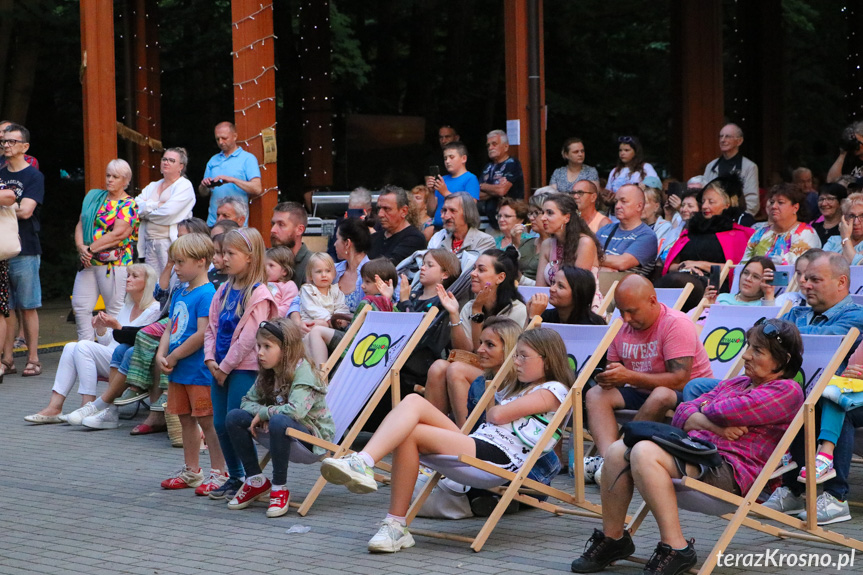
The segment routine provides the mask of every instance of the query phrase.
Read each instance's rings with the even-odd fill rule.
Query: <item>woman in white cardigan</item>
[[[189,156],[184,148],[169,148],[164,152],[160,165],[163,178],[147,185],[136,199],[140,221],[138,248],[139,257],[143,257],[146,263],[154,268],[157,272],[161,272],[167,264],[168,247],[177,237],[177,223],[190,217],[196,200],[192,183],[184,176]]]
[[[99,377],[108,378],[113,351],[120,345],[113,339],[113,330],[126,326],[143,327],[159,319],[160,303],[154,300],[153,293],[156,281],[156,270],[145,264],[135,264],[127,267],[125,304],[115,319],[103,312],[93,317],[93,325],[96,331],[97,341],[82,340],[65,344],[59,363],[49,405],[38,413],[26,416],[25,420],[31,423],[60,423],[63,404],[77,379],[79,383],[78,389],[84,407],[91,406],[96,398],[97,381]]]

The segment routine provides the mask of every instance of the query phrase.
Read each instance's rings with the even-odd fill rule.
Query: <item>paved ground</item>
[[[293,512],[279,519],[266,519],[263,504],[241,511],[229,511],[224,504],[195,496],[190,492],[166,492],[158,484],[182,464],[182,451],[170,448],[165,434],[133,438],[127,434],[134,422],[124,421],[120,430],[95,432],[59,425],[30,427],[21,416],[37,411],[47,400],[59,353],[44,354],[45,375],[35,379],[9,375],[0,389],[0,489],[0,574],[107,574],[312,573],[322,575],[345,573],[382,574],[456,573],[461,574],[566,573],[598,521],[568,516],[556,517],[535,510],[505,517],[481,553],[473,553],[466,544],[417,537],[417,547],[392,556],[371,556],[365,546],[387,508],[388,488],[367,496],[356,496],[339,487],[327,486],[308,516],[303,518]],[[828,553],[838,557],[839,548],[802,542],[783,542],[744,528],[729,551],[743,553],[775,548],[792,552]],[[695,514],[682,513],[685,534],[695,538],[698,551],[705,556],[717,538],[723,521]],[[317,476],[317,466],[292,466],[288,484],[297,496],[305,494]],[[448,529],[457,534],[473,535],[482,523],[473,519],[454,522],[417,520],[416,527]],[[724,568],[716,573],[835,573],[836,569]],[[650,517],[635,538],[640,553],[649,555],[657,541],[655,524]],[[845,534],[863,533],[863,511],[854,520],[836,527]],[[639,566],[625,562],[610,572],[640,574]],[[293,524],[311,527],[306,534],[286,534]],[[863,559],[858,553],[852,572],[860,572]],[[857,467],[852,478],[860,486],[863,472]],[[598,501],[596,487],[590,486],[589,498]],[[556,486],[566,489],[568,478],[561,477]],[[66,410],[76,407],[77,396],[72,396]]]

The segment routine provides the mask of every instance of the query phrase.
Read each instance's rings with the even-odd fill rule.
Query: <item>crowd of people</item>
[[[165,432],[164,413],[179,417],[184,464],[160,485],[166,489],[187,489],[242,510],[258,499],[268,501],[267,517],[285,515],[290,499],[287,474],[292,444],[285,431],[294,428],[330,442],[336,430],[326,404],[327,382],[320,372],[362,309],[398,313],[438,309],[443,319],[435,336],[423,339],[404,372],[406,398],[382,420],[362,452],[321,463],[322,477],[362,494],[378,489],[371,467],[393,453],[390,509],[368,550],[391,553],[415,544],[405,524],[421,454],[470,455],[509,470],[519,470],[532,446],[515,431],[524,417],[542,421],[558,408],[575,380],[561,336],[552,329],[526,329],[536,315],[547,323],[605,325],[601,274],[614,271],[620,280],[612,299],[624,323],[585,394],[587,423],[598,452],[570,470],[600,484],[604,521],[571,569],[593,573],[633,553],[634,544],[622,525],[635,487],[659,521],[661,540],[645,572],[678,574],[696,564],[696,552],[681,531],[669,478],[695,476],[725,491],[745,494],[804,400],[804,390],[793,380],[802,362],[801,334],[841,334],[863,326],[863,307],[851,301],[850,268],[863,257],[863,123],[853,125],[856,148],[841,155],[816,193],[811,170],[796,169],[793,180],[759,193],[757,165],[740,154],[744,132],[733,123],[720,128],[718,158],[684,184],[659,177],[636,136],[619,137],[617,163],[605,179],[585,161],[585,143],[577,137],[565,141],[560,152],[565,162],[527,202],[520,162],[510,156],[506,131],[494,130],[487,134],[488,164],[478,177],[467,170],[469,152],[452,126],[439,129],[444,173],[433,173],[411,190],[385,185],[374,203],[368,189],[355,189],[326,252],[312,252],[303,241],[309,217],[301,203],[279,202],[272,214],[268,249],[260,230],[248,227],[249,201],[262,192],[257,159],[237,146],[235,126],[223,121],[213,131],[218,148],[197,188],[184,176],[190,160],[183,147],[164,150],[160,179],[130,197],[131,166],[119,158],[107,164],[104,188],[87,192],[73,235],[80,263],[71,294],[78,340],[64,346],[47,406],[25,418],[30,424],[67,424],[107,430],[119,427],[119,406],[150,397],[150,415],[132,434]],[[0,122],[0,209],[15,216],[21,251],[0,266],[0,340],[5,341],[0,379],[16,372],[11,349],[20,323],[28,353],[22,376],[40,375],[38,344],[40,212],[46,193],[37,160],[28,155],[30,135],[24,125]],[[788,314],[749,329],[742,376],[717,381],[692,317],[658,302],[655,287],[689,284],[709,305],[793,305]],[[863,425],[863,395],[830,390],[824,397],[815,477],[825,487],[817,502],[818,525],[849,520],[848,477],[855,428]],[[620,441],[616,410],[637,410],[637,419],[662,421],[672,409],[674,425],[717,445],[725,463],[710,472],[690,468],[650,441],[629,449]],[[765,506],[787,513],[802,513],[806,468],[785,475]],[[468,436],[459,431],[479,396],[512,352],[515,359],[482,423]],[[738,285],[711,285],[712,269],[728,260],[743,265]],[[794,264],[797,290],[775,296],[774,275],[782,264]],[[534,479],[548,484],[563,465],[554,450],[548,450]],[[272,478],[266,478],[257,460],[255,441],[266,441],[272,455]],[[863,378],[863,351],[858,349],[843,364],[844,376]],[[77,381],[82,404],[64,415],[64,403]],[[191,216],[196,202],[209,197],[207,222]],[[804,462],[804,442],[799,437],[791,447],[793,461]],[[209,449],[209,469],[201,464],[199,450],[202,437]],[[525,300],[519,286],[546,287]],[[767,221],[756,223],[763,194]],[[105,310],[93,313],[100,296]],[[99,396],[99,379],[109,383]]]

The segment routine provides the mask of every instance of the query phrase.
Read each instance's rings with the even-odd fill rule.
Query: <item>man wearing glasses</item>
[[[0,134],[0,143],[6,163],[0,170],[0,184],[15,191],[17,205],[16,209],[21,247],[21,253],[9,261],[10,308],[20,310],[28,353],[28,360],[22,376],[37,376],[42,372],[37,353],[38,343],[38,310],[41,306],[41,287],[39,275],[40,259],[42,251],[39,237],[40,227],[40,208],[44,198],[44,178],[40,171],[29,164],[24,157],[29,148],[30,132],[23,126],[14,123],[8,125]],[[7,320],[7,335],[4,349],[5,359],[12,361],[12,342],[15,334],[14,321],[10,316]]]
[[[35,157],[25,154],[24,157],[25,161],[30,165],[39,170],[39,162]],[[0,123],[0,134],[13,122],[6,120],[2,120]],[[6,166],[6,159],[1,150],[0,151],[0,169]]]
[[[597,210],[596,204],[598,196],[598,189],[594,182],[587,180],[580,180],[574,184],[571,194],[576,203],[582,218],[595,235],[601,227],[611,223],[609,218]]]
[[[744,185],[744,196],[746,203],[746,211],[754,216],[760,209],[758,181],[758,168],[756,164],[738,152],[744,140],[742,129],[737,124],[730,123],[722,127],[719,136],[719,146],[721,154],[718,158],[708,163],[705,169],[704,176],[708,182],[719,176],[723,176],[732,173],[738,174]]]

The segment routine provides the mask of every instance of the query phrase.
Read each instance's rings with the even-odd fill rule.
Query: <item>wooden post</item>
[[[672,50],[672,69],[674,105],[672,148],[672,173],[684,181],[693,176],[703,174],[707,163],[718,156],[718,134],[723,124],[724,104],[722,50],[722,0],[703,0],[696,2],[681,0],[672,0],[671,8]]]
[[[135,116],[135,131],[156,140],[161,140],[160,73],[159,50],[157,24],[158,23],[156,0],[134,0],[134,30]],[[137,174],[137,182],[139,191],[152,181],[161,180],[160,165],[161,153],[146,145],[138,145],[136,154],[138,167]]]
[[[116,104],[113,2],[109,0],[80,0],[82,61],[81,66],[81,78],[83,95],[85,185],[87,189],[104,188],[105,184],[104,174],[108,162],[117,157]]]
[[[531,146],[528,119],[528,17],[526,0],[504,0],[506,77],[506,120],[519,120],[520,128],[520,145],[510,145],[509,155],[521,161],[524,176],[526,197],[530,195],[531,169],[528,152]]]
[[[256,156],[261,167],[263,196],[253,199],[250,208],[249,225],[258,229],[268,243],[269,239],[269,224],[273,209],[278,201],[277,166],[275,162],[265,164],[262,136],[262,129],[275,128],[276,120],[273,10],[271,4],[263,4],[258,0],[232,0],[232,21],[234,97],[234,120],[238,135],[238,145]]]
[[[333,147],[331,63],[331,37],[329,21],[329,4],[327,0],[301,0],[299,11],[299,28],[300,46],[299,53],[300,73],[302,137],[303,141],[302,156],[304,191],[310,192],[316,189],[333,185]]]

